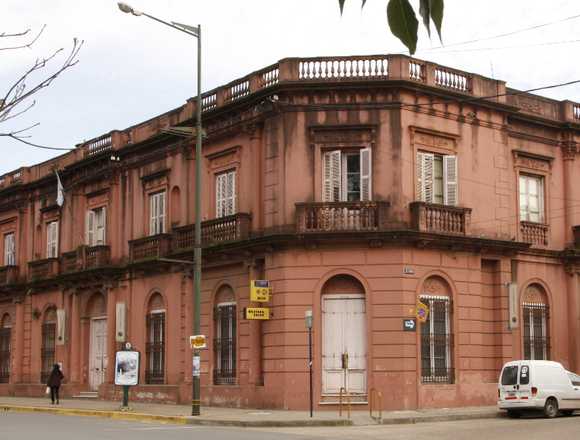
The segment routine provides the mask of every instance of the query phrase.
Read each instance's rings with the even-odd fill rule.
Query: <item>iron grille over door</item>
[[[11,343],[11,328],[2,328],[0,331],[0,383],[8,383],[10,376],[10,365]]]
[[[47,382],[55,362],[55,351],[56,329],[56,323],[46,323],[42,325],[42,336],[41,359],[41,383],[45,383]]]
[[[146,383],[151,384],[164,384],[165,358],[165,313],[152,313],[147,316],[147,327],[148,341],[146,345],[147,362],[146,377]]]
[[[449,298],[443,296],[439,297],[424,296],[420,298],[421,302],[429,307],[429,313],[427,321],[421,325],[421,367],[422,381],[426,383],[453,383],[452,355],[452,337],[450,323],[450,310],[451,306]]]
[[[236,304],[219,304],[215,309],[214,315],[216,322],[216,336],[214,340],[215,365],[214,368],[214,383],[218,385],[227,384],[235,384],[236,380]]]
[[[546,304],[528,303],[523,303],[523,323],[524,339],[523,343],[524,347],[524,359],[537,360],[547,360],[549,357],[549,352],[548,322],[548,308]]]

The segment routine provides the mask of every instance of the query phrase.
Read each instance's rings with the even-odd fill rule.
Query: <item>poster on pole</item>
[[[124,386],[134,386],[138,385],[139,375],[139,352],[135,351],[116,351],[115,372],[115,385]]]

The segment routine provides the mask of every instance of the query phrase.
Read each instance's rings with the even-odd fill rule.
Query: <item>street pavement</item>
[[[306,440],[338,439],[425,440],[453,439],[458,440],[545,440],[559,438],[570,440],[580,438],[580,416],[545,419],[538,417],[528,417],[516,420],[506,418],[400,425],[385,425],[341,427],[275,428],[245,428],[211,427],[132,422],[97,418],[73,417],[43,414],[2,412],[0,416],[0,439],[35,440],[63,440],[67,439],[100,440],[183,440],[197,439],[210,440]]]

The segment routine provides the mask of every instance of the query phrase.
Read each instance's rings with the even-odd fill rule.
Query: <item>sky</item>
[[[4,96],[7,90],[34,61],[60,48],[66,49],[41,72],[45,75],[54,71],[72,46],[73,37],[84,41],[77,64],[55,80],[50,87],[35,95],[36,105],[18,118],[0,124],[0,132],[17,130],[38,123],[28,134],[32,143],[59,148],[69,148],[115,129],[123,129],[183,105],[188,98],[196,95],[196,39],[145,18],[121,13],[113,0],[3,0],[0,4],[0,33],[14,33],[30,28],[32,34],[47,26],[31,49],[0,50],[0,96]],[[336,0],[128,0],[132,7],[163,19],[202,26],[202,90],[207,91],[287,57],[405,53],[406,49],[388,30],[386,15],[387,0],[369,0],[361,11],[361,0],[347,0],[342,17]],[[443,28],[443,49],[435,32],[431,37],[421,28],[416,58],[507,81],[509,87],[523,90],[580,79],[580,0],[492,0],[480,1],[446,0]],[[34,148],[0,136],[0,175],[18,168],[39,163],[62,153]],[[580,84],[537,92],[550,98],[580,102]],[[518,30],[556,21],[560,22],[528,31]],[[488,38],[513,32],[509,37]],[[481,40],[474,43],[457,45],[470,40]],[[0,38],[0,49],[8,43]],[[410,0],[417,9],[418,0]]]

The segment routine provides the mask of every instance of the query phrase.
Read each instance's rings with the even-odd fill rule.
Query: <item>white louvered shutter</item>
[[[370,201],[372,197],[372,153],[370,148],[365,148],[360,150],[360,201]]]
[[[16,264],[15,247],[15,234],[11,233],[4,236],[4,266],[12,266]]]
[[[454,206],[458,205],[458,181],[457,160],[457,156],[447,155],[449,156],[443,156],[443,167],[444,189],[444,204]]]
[[[86,214],[86,242],[88,246],[93,246],[94,244],[95,236],[94,232],[95,218],[95,214],[93,210],[88,210]]]
[[[165,201],[166,197],[166,192],[162,192],[157,194],[159,200],[158,201],[158,222],[157,233],[164,233],[165,231],[165,209],[166,205]]]
[[[225,206],[225,210],[224,215],[226,216],[235,214],[236,210],[236,199],[235,195],[236,193],[236,171],[231,171],[226,174],[226,183]]]
[[[106,242],[106,209],[107,208],[103,207],[95,211],[95,219],[96,231],[95,240],[96,238],[95,245],[104,245]]]
[[[47,224],[47,258],[56,258],[58,253],[58,223],[59,222],[55,221]]]
[[[150,196],[150,226],[149,231],[150,235],[154,235],[157,233],[156,228],[156,221],[157,203],[157,199],[155,194],[151,195]]]
[[[224,195],[223,197],[225,187],[224,180],[224,174],[219,174],[215,176],[216,198],[216,218],[219,218],[223,216],[223,203]]]
[[[433,203],[434,197],[433,173],[434,155],[430,153],[426,153],[418,152],[416,164],[417,170],[417,183],[416,188],[418,200],[429,203]]]
[[[323,191],[322,198],[324,202],[337,202],[341,200],[341,175],[342,171],[341,160],[341,150],[334,150],[336,151],[325,152],[323,158]]]

